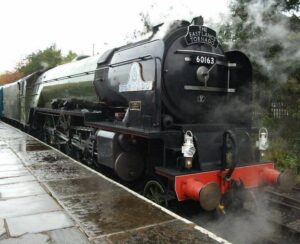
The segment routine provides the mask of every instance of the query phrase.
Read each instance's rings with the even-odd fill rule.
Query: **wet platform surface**
[[[140,197],[136,194],[64,155],[56,150],[42,143],[30,136],[0,121],[0,244],[5,243],[112,243],[221,243],[227,242],[222,239],[188,221],[186,221]]]

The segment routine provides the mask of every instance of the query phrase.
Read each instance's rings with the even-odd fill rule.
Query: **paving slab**
[[[41,186],[38,182],[23,182],[19,183],[3,185],[0,185],[0,198],[1,200],[9,198],[23,197],[28,196],[43,194],[46,194],[46,192]]]
[[[41,233],[37,234],[27,234],[22,236],[18,238],[12,238],[0,240],[0,244],[49,244],[50,242],[50,238],[47,234],[43,233],[44,234]]]
[[[72,228],[67,228],[54,230],[40,233],[31,233],[25,234],[19,237],[15,237],[7,239],[0,240],[0,244],[45,244],[43,243],[52,244],[89,244],[91,243],[88,239],[79,229],[75,227],[70,227]]]
[[[74,228],[57,229],[59,230],[50,231],[49,233],[50,238],[51,236],[51,240],[53,243],[62,244],[89,244],[90,242],[86,236],[78,229],[73,227]]]
[[[0,179],[12,177],[26,176],[31,175],[29,171],[26,169],[22,169],[22,170],[6,171],[0,171]]]
[[[36,181],[35,177],[34,177],[31,175],[26,175],[22,176],[14,177],[4,178],[0,178],[0,186],[3,185],[18,183],[25,182]]]
[[[43,194],[45,195],[40,195],[18,198],[17,198],[5,200],[0,201],[0,218],[4,218],[20,216],[45,212],[61,210],[61,207],[47,194]]]
[[[104,179],[99,177],[100,176],[93,176],[95,177],[90,177],[77,179],[63,180],[52,181],[48,181],[44,183],[55,197],[59,199],[76,195],[91,193],[102,193],[106,191],[115,191],[120,190],[120,188]]]
[[[8,148],[0,149],[0,165],[21,165],[22,163],[21,161],[11,149]]]
[[[19,131],[15,130],[16,131],[11,130],[7,131],[7,129],[1,129],[1,140],[7,143],[12,142],[14,143],[18,141],[23,140],[29,137],[28,135],[20,133]]]
[[[109,243],[154,243],[198,243],[205,244],[218,243],[218,242],[205,235],[201,234],[198,230],[195,229],[193,224],[184,224],[179,220],[172,220],[162,224],[136,229],[129,231],[125,231],[114,234],[109,235],[94,239],[94,243],[98,244]]]
[[[24,216],[18,217],[7,218],[6,220],[10,236],[15,237],[22,235],[26,233],[37,233],[52,230],[70,227],[74,226],[74,222],[62,211],[58,211],[54,212],[50,212]]]
[[[127,229],[131,229],[154,224],[174,219],[173,217],[161,211],[160,211],[149,203],[145,202],[120,188],[117,191],[96,193],[70,197],[61,199],[60,202],[71,214],[73,218],[77,220],[87,235],[93,237],[105,234],[122,231]]]
[[[25,170],[25,168],[22,164],[8,165],[4,165],[0,164],[0,172],[14,171],[21,170]]]

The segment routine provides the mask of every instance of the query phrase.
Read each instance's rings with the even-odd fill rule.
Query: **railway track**
[[[263,195],[259,202],[254,204],[257,205],[253,208],[246,207],[246,210],[256,215],[259,215],[264,218],[272,229],[272,234],[262,238],[271,243],[299,243],[300,239],[300,192],[294,187],[292,192],[288,193],[283,193],[271,188],[266,188],[263,193]]]
[[[300,192],[300,184],[297,184],[291,189],[295,192]]]
[[[261,191],[260,194],[256,194],[257,200],[253,199],[245,203],[243,208],[237,209],[227,209],[225,215],[221,215],[216,213],[200,211],[198,204],[191,202],[190,203],[177,206],[170,210],[206,228],[233,243],[256,243],[269,243],[273,244],[278,243],[300,243],[300,203],[297,197],[298,195],[300,199],[300,193],[296,190],[288,194],[284,194],[269,188],[264,191]]]
[[[297,194],[292,194],[292,196],[288,195],[285,193],[281,193],[277,191],[269,190],[271,189],[266,189],[265,192],[267,196],[266,197],[268,202],[272,204],[276,204],[282,207],[286,208],[290,208],[294,210],[300,211],[300,199],[296,198]],[[298,191],[298,188],[295,188],[294,186],[293,191]],[[299,197],[300,195],[300,188],[299,190]]]

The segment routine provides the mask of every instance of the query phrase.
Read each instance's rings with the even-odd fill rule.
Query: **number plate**
[[[206,56],[202,55],[198,55],[196,56],[191,56],[191,59],[192,63],[199,64],[206,64],[211,65],[215,64],[216,60],[216,58],[214,57]]]

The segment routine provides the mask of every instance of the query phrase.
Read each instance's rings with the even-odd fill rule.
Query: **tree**
[[[62,60],[61,64],[69,63],[70,62],[74,60],[77,56],[78,55],[74,52],[73,52],[70,50],[66,56],[62,57]]]
[[[15,72],[5,72],[4,74],[0,74],[0,85],[2,85],[10,83],[19,79],[23,77],[24,76],[21,72],[17,71],[13,71]]]
[[[5,84],[13,82],[23,77],[40,70],[54,67],[58,65],[67,63],[72,61],[78,55],[74,52],[70,51],[64,56],[59,48],[58,50],[55,44],[45,49],[37,51],[30,54],[23,60],[18,63],[14,71],[8,72],[3,73],[5,74],[0,74],[0,84]]]
[[[17,70],[25,75],[27,75],[39,70],[50,68],[54,67],[58,65],[72,61],[77,55],[74,52],[70,51],[69,52],[66,56],[63,56],[61,50],[57,49],[56,45],[55,44],[43,50],[39,50],[39,51],[35,53],[32,53],[29,55],[17,66]]]
[[[55,45],[53,45],[44,50],[40,50],[36,53],[32,53],[26,57],[26,58],[23,64],[22,63],[20,67],[16,68],[25,75],[27,75],[39,70],[56,66],[62,62],[62,57],[61,50],[58,50]]]

